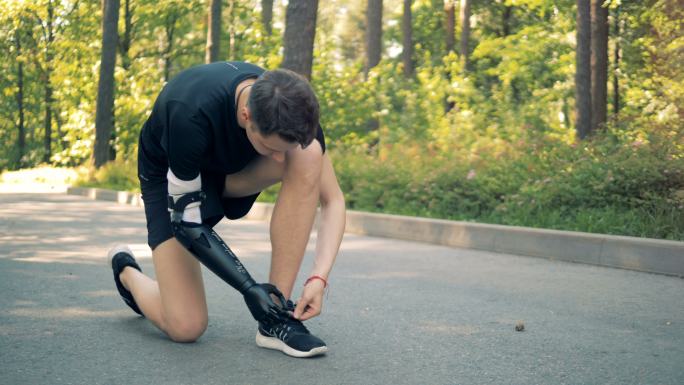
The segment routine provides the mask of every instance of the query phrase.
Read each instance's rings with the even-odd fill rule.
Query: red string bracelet
[[[310,282],[313,280],[318,279],[324,282],[324,288],[327,288],[328,283],[327,282],[325,279],[320,276],[316,275],[312,275],[305,281],[304,286],[305,286]]]

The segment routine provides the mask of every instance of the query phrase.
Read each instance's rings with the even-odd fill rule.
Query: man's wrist
[[[325,289],[326,287],[327,289],[328,283],[327,279],[319,275],[312,275],[305,281],[304,286],[306,286],[312,282],[315,281],[319,281],[323,283]]]

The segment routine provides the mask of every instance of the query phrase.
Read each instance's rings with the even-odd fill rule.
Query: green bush
[[[337,173],[350,209],[536,227],[673,239],[684,239],[684,159],[677,143],[678,136],[662,138],[656,131],[646,139],[621,138],[610,132],[595,135],[591,140],[575,145],[548,138],[534,142],[520,141],[516,143],[502,142],[495,146],[485,146],[475,153],[458,151],[448,154],[432,153],[426,146],[394,145],[377,152],[368,148],[339,146],[334,158]]]
[[[125,191],[132,191],[139,192],[139,182],[137,176],[137,162],[128,160],[126,161],[121,160],[117,160],[106,164],[96,170],[87,168],[81,169],[79,177],[74,183],[76,186],[89,187],[95,187]]]

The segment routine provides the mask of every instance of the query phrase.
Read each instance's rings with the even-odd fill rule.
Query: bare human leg
[[[158,328],[167,334],[175,342],[193,342],[203,334],[208,322],[208,314],[200,264],[175,238],[171,238],[158,245],[153,251],[153,259],[157,280],[153,280],[147,276],[132,268],[126,267],[120,275],[121,282],[133,295],[137,304],[148,319]]]

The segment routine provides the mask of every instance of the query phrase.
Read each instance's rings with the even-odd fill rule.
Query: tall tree
[[[619,81],[620,59],[620,44],[621,34],[620,7],[618,6],[615,10],[613,18],[614,28],[614,48],[613,73],[613,114],[614,118],[617,118],[619,111]]]
[[[205,55],[205,63],[211,63],[217,61],[219,57],[220,51],[221,20],[221,10],[222,0],[211,0],[209,5],[208,16],[207,41]]]
[[[289,0],[286,11],[286,24],[284,36],[284,59],[281,67],[292,70],[310,79],[313,60],[313,52],[318,4],[318,0]]]
[[[273,6],[273,0],[261,0],[262,18],[262,23],[264,30],[269,37],[272,33]]]
[[[591,85],[592,89],[591,96],[592,105],[591,120],[591,129],[596,130],[606,123],[607,107],[608,56],[608,9],[603,6],[604,0],[591,0]]]
[[[52,76],[54,69],[54,43],[55,39],[54,18],[54,3],[50,0],[47,2],[47,17],[43,29],[43,38],[45,42],[45,52],[44,50],[45,66],[43,69],[44,95],[45,112],[44,119],[44,149],[43,162],[48,163],[51,157],[52,137],[52,123],[53,101],[53,95]]]
[[[40,73],[43,88],[44,118],[44,141],[43,162],[49,163],[52,153],[52,128],[53,120],[57,119],[58,136],[61,137],[60,128],[59,114],[54,112],[55,108],[53,78],[57,47],[57,38],[68,24],[69,17],[74,11],[78,9],[79,4],[78,0],[74,1],[72,7],[68,12],[64,10],[65,3],[52,0],[48,0],[45,4],[45,14],[43,15],[39,4],[34,8],[30,8],[29,11],[40,28],[40,41],[42,44],[42,52],[43,60],[38,60],[36,63]],[[35,47],[41,43],[35,42]],[[33,35],[29,36],[34,39]]]
[[[236,0],[228,0],[228,36],[229,36],[228,43],[229,44],[228,51],[228,60],[235,60],[236,58],[235,48],[236,42],[236,24],[235,20],[236,12]]]
[[[96,134],[93,154],[94,166],[98,168],[105,164],[109,159],[109,152],[111,135],[113,130],[114,122],[113,110],[114,106],[114,69],[116,62],[116,49],[118,41],[118,26],[119,10],[120,4],[119,0],[103,0],[102,45],[101,60],[96,109]]]
[[[590,58],[591,54],[591,22],[590,18],[591,8],[590,0],[577,0],[577,13],[576,22],[577,26],[576,43],[576,62],[575,85],[576,104],[575,108],[576,128],[577,136],[581,139],[585,138],[591,130],[591,62]]]
[[[130,68],[131,61],[129,53],[131,47],[132,39],[132,29],[133,27],[132,22],[133,10],[130,4],[131,0],[124,0],[124,27],[123,36],[119,40],[119,55],[120,53],[122,67],[126,70],[129,70]]]
[[[162,56],[164,63],[164,82],[168,81],[170,78],[170,74],[173,61],[174,39],[177,25],[180,15],[176,8],[170,8],[167,13],[164,20],[164,28],[166,40],[166,44],[162,52]]]
[[[367,22],[366,37],[366,52],[365,75],[367,76],[369,71],[379,63],[381,58],[382,44],[382,24],[383,2],[382,0],[368,0],[367,5],[366,18]]]
[[[412,0],[404,0],[402,24],[403,46],[402,58],[404,74],[407,77],[412,77],[414,72],[413,53],[413,41],[412,34],[413,30],[412,25],[412,14],[411,12]]]
[[[502,18],[502,36],[505,37],[511,34],[511,18],[513,11],[513,6],[508,5],[504,5],[504,8]]]
[[[15,31],[15,44],[16,52],[17,74],[17,91],[16,95],[18,119],[17,127],[18,131],[18,145],[17,164],[19,167],[23,166],[23,160],[26,149],[25,117],[24,106],[24,76],[22,51],[21,40],[21,24]]]
[[[459,51],[462,63],[463,63],[463,68],[467,70],[469,63],[469,54],[468,49],[470,37],[470,27],[471,5],[471,0],[461,0],[460,7],[459,21],[461,26],[460,47],[460,51]]]
[[[446,53],[453,52],[455,47],[455,7],[454,0],[444,0],[445,21],[446,43]]]

